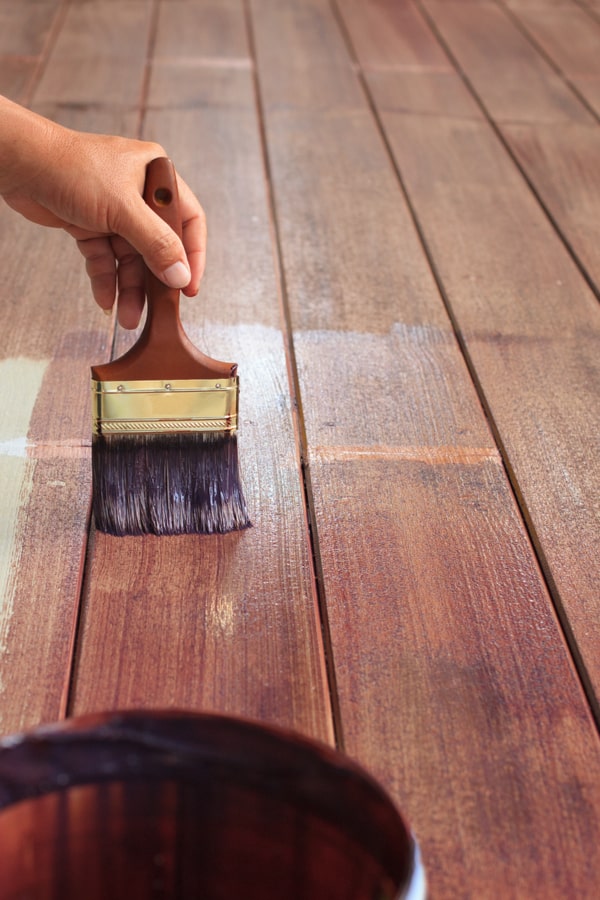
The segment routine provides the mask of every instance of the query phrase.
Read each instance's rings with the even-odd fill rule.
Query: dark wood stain
[[[95,532],[89,525],[91,420],[88,366],[109,359],[113,326],[94,308],[80,259],[70,240],[0,210],[4,316],[0,356],[44,371],[25,434],[17,434],[25,477],[6,517],[7,581],[0,603],[0,713],[3,733],[101,710],[166,707],[218,711],[284,725],[343,747],[370,769],[397,800],[421,842],[432,897],[595,897],[599,880],[600,749],[597,731],[600,621],[597,512],[600,327],[598,124],[600,29],[596,4],[469,3],[432,0],[180,0],[42,0],[28,4],[6,1],[0,8],[0,90],[75,129],[142,135],[163,145],[208,210],[208,268],[199,298],[182,302],[183,325],[196,345],[217,359],[237,359],[241,383],[240,468],[253,529],[228,535],[117,539]],[[84,802],[122,808],[122,788]],[[117,333],[115,353],[125,350],[133,336]],[[176,802],[167,785],[157,804]]]

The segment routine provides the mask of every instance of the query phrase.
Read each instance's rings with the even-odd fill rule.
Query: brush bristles
[[[162,535],[205,533],[223,533],[248,527],[250,523],[239,478],[236,434],[222,432],[95,436],[92,445],[93,505],[96,527],[103,532],[118,536],[151,534]]]

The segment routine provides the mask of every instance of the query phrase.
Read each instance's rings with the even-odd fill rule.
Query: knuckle
[[[152,259],[157,261],[166,263],[171,262],[174,255],[177,255],[178,249],[178,243],[176,235],[172,232],[168,231],[164,231],[154,236],[148,246],[147,255]]]

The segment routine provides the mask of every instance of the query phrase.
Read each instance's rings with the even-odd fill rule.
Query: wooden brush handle
[[[100,381],[128,380],[183,379],[199,379],[228,378],[236,374],[237,365],[211,359],[195,347],[184,332],[179,315],[179,290],[170,288],[158,279],[146,267],[147,316],[143,330],[136,344],[120,358],[110,363],[92,368],[92,377]],[[181,237],[182,225],[176,176],[173,164],[168,158],[157,158],[148,164],[143,198],[148,206]]]

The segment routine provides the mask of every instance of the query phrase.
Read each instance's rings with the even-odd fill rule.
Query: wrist
[[[0,96],[0,194],[8,194],[22,190],[50,165],[55,158],[58,149],[65,144],[68,130],[35,113]]]

